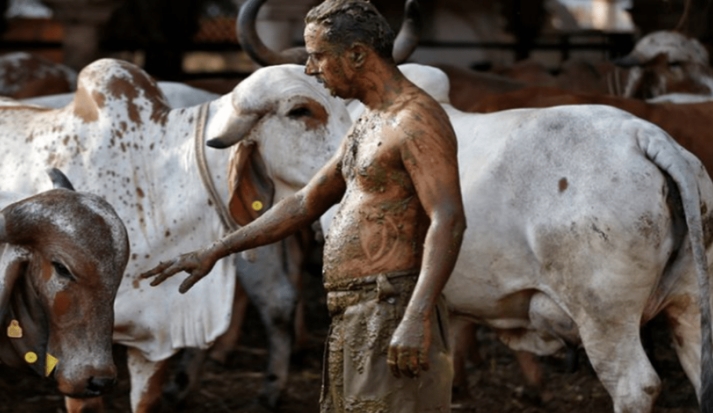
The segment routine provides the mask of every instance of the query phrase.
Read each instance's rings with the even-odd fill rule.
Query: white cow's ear
[[[261,157],[255,154],[256,145],[254,141],[249,140],[240,142],[231,160],[228,179],[230,192],[228,205],[232,217],[239,224],[245,226],[261,215],[272,206],[274,195],[274,186],[273,182],[266,172],[266,168]]]

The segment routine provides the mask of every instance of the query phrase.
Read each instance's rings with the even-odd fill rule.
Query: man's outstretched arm
[[[338,166],[338,156],[334,158],[320,170],[307,186],[293,195],[282,200],[250,224],[246,225],[203,248],[183,254],[169,261],[161,262],[155,267],[141,274],[141,278],[153,278],[150,285],[154,287],[179,272],[184,271],[190,274],[179,287],[180,293],[185,293],[197,282],[208,274],[218,260],[230,254],[276,242],[288,236],[306,225],[310,225],[330,207],[341,200],[346,186]]]

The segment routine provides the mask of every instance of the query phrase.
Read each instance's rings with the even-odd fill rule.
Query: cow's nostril
[[[116,381],[116,377],[92,377],[88,380],[87,389],[88,391],[94,393],[100,393],[110,388],[114,385]]]

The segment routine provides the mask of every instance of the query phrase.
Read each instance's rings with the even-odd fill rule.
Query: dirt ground
[[[541,359],[546,371],[547,391],[552,397],[547,403],[539,403],[525,390],[523,377],[511,351],[495,340],[493,335],[485,329],[477,333],[481,342],[480,353],[483,361],[478,365],[468,365],[470,399],[455,399],[452,412],[505,413],[513,412],[534,413],[599,413],[612,411],[610,398],[597,380],[582,351],[579,352],[579,368],[573,373],[565,372],[563,357],[550,357]],[[247,412],[261,385],[267,354],[264,333],[255,310],[250,307],[242,339],[226,365],[207,364],[201,380],[201,386],[181,405],[168,411],[196,413]],[[312,338],[309,347],[293,358],[289,382],[283,396],[279,412],[288,413],[317,413],[321,376],[322,343],[327,331],[328,320],[319,277],[311,276],[307,283],[307,319]],[[0,412],[26,413],[35,412],[60,413],[65,411],[62,397],[56,391],[52,382],[27,373],[0,368]],[[695,395],[668,343],[668,335],[658,330],[654,335],[656,340],[655,357],[664,386],[654,413],[692,413],[698,411]],[[129,413],[129,383],[125,370],[121,369],[120,380],[112,393],[105,398],[108,413]],[[117,359],[121,360],[123,352],[117,347]]]

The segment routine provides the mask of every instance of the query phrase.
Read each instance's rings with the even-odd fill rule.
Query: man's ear
[[[351,60],[355,67],[361,67],[366,60],[367,52],[368,52],[367,47],[360,43],[355,43],[350,47],[349,52],[350,61]]]

